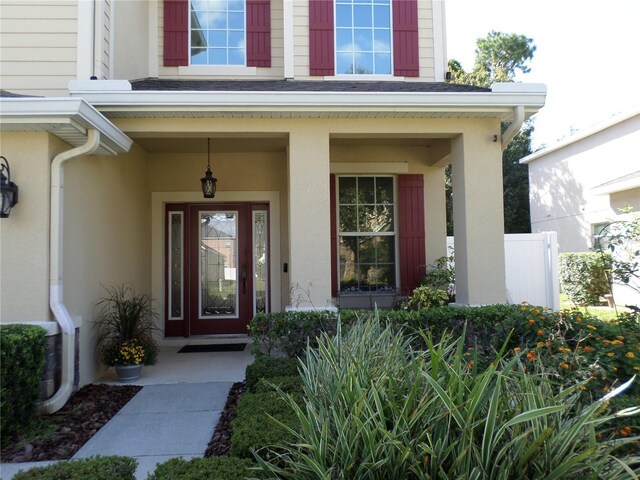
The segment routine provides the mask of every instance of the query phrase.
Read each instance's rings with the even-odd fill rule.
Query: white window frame
[[[336,268],[338,291],[339,295],[385,295],[399,290],[400,280],[399,256],[398,203],[398,191],[397,176],[393,175],[377,174],[346,174],[342,175],[336,175],[335,201],[336,209],[336,248],[337,253],[336,258],[337,264]],[[395,285],[389,290],[370,290],[342,291],[340,275],[341,270],[340,265],[340,237],[361,237],[366,236],[372,237],[379,236],[390,236],[394,238],[394,271]],[[393,230],[389,232],[348,232],[343,234],[340,229],[340,178],[391,178],[393,187]]]
[[[200,68],[215,67],[217,71],[216,74],[249,74],[252,72],[246,72],[247,64],[247,50],[246,46],[247,42],[247,11],[246,0],[241,0],[244,6],[243,11],[244,63],[240,64],[234,64],[224,63],[218,64],[214,63],[192,64],[192,46],[191,42],[192,34],[192,17],[191,0],[189,0],[189,26],[188,30],[189,48],[189,67]],[[229,56],[229,44],[225,48],[227,56],[227,63]],[[207,47],[204,48],[207,52],[207,61],[208,59],[208,51],[211,47],[207,43]],[[221,72],[219,68],[229,69],[229,72]],[[227,24],[225,31],[228,34],[230,30]],[[202,29],[203,32],[208,32],[212,29]],[[229,14],[228,9],[225,13]]]
[[[334,44],[335,66],[335,75],[338,79],[353,78],[372,80],[382,80],[397,79],[394,75],[394,63],[393,24],[393,0],[389,0],[389,22],[390,68],[390,73],[384,74],[375,73],[375,50],[372,51],[374,72],[370,73],[353,73],[351,74],[338,72],[338,40],[337,36],[338,30],[338,16],[337,7],[338,1],[334,0],[333,4],[334,12]],[[370,28],[373,32],[376,28],[373,24]],[[352,26],[352,33],[355,29],[355,26]],[[378,0],[372,0],[373,4]],[[353,14],[352,16],[352,25],[353,23]],[[355,51],[352,53],[355,55]]]

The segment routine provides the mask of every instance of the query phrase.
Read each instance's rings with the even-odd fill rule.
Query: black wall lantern
[[[205,177],[201,178],[202,188],[204,198],[215,198],[217,179],[213,175],[210,166],[210,138],[208,138],[208,146],[207,151],[208,165],[207,169],[205,173]]]
[[[0,156],[0,192],[1,196],[0,211],[0,218],[8,218],[12,207],[16,205],[18,201],[18,187],[11,180],[9,163],[4,156]]]

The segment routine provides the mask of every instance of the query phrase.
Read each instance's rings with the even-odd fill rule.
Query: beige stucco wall
[[[149,13],[152,3],[146,0],[135,0],[117,1],[113,4],[114,16],[113,29],[114,53],[112,79],[136,79],[150,76],[149,67]]]
[[[150,199],[147,172],[146,152],[134,147],[130,153],[111,157],[91,156],[71,160],[64,165],[64,244],[63,263],[64,297],[65,303],[72,317],[81,317],[80,340],[80,385],[94,381],[101,368],[95,354],[95,331],[92,327],[96,312],[95,305],[98,299],[106,295],[104,287],[129,284],[138,292],[150,294]]]
[[[22,0],[0,0],[0,72],[1,88],[12,92],[31,95],[67,95],[68,82],[76,77],[77,49],[77,0],[37,0],[26,2]]]
[[[12,210],[9,218],[0,220],[0,322],[45,321],[51,320],[48,304],[49,285],[49,210],[50,160],[54,155],[65,149],[70,147],[45,133],[10,133],[2,132],[0,136],[1,153],[10,163],[12,181],[17,184],[19,191],[19,202]]]
[[[640,209],[640,196],[637,188],[610,195],[593,192],[594,187],[638,171],[637,153],[640,149],[640,115],[636,115],[624,121],[545,155],[529,163],[530,199],[532,232],[558,231],[559,252],[585,251],[591,248],[591,225],[614,219],[619,215],[619,208],[626,203],[633,205],[636,212]]]

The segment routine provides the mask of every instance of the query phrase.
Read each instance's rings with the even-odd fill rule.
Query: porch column
[[[321,309],[331,305],[331,249],[329,181],[330,174],[329,163],[329,132],[318,128],[317,122],[302,125],[290,132],[288,156],[289,220],[290,243],[289,274],[291,292],[289,302],[290,307],[305,309],[312,308]]]
[[[448,255],[446,244],[446,207],[445,184],[445,167],[429,167],[424,170],[425,234],[426,262],[430,264],[434,263],[436,259]]]
[[[495,130],[500,128],[492,125],[479,125],[472,131],[466,132],[452,141],[452,160],[453,216],[456,280],[456,303],[463,305],[481,305],[506,302],[502,170],[500,142],[495,143],[490,139]]]

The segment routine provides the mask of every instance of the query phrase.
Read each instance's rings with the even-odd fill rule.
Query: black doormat
[[[218,344],[196,345],[188,345],[181,348],[177,353],[190,353],[213,352],[237,352],[244,351],[247,343],[233,343],[231,344]]]

